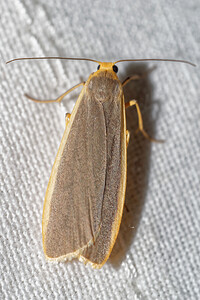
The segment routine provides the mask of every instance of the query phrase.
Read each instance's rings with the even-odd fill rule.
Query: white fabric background
[[[183,64],[163,63],[135,64],[131,63],[119,64],[119,75],[122,80],[133,73],[141,73],[154,66],[158,67],[145,79],[128,85],[125,94],[127,100],[137,98],[141,106],[146,130],[155,137],[166,139],[165,144],[151,144],[140,135],[133,134],[138,125],[134,107],[130,108],[127,114],[127,125],[132,134],[128,150],[128,181],[125,210],[119,235],[111,257],[101,270],[94,270],[77,261],[55,264],[45,261],[42,248],[41,225],[43,201],[53,162],[63,133],[65,112],[70,112],[80,91],[76,91],[67,98],[63,106],[52,104],[39,104],[31,102],[24,97],[25,92],[41,99],[54,98],[82,80],[86,80],[90,73],[96,70],[96,64],[84,62],[48,61],[21,62],[5,65],[5,61],[15,57],[54,55],[88,57],[106,60],[113,60],[121,58],[166,58],[187,59],[199,65],[200,58],[200,28],[199,24],[200,8],[199,0],[183,1],[161,1],[149,0],[108,1],[0,0],[0,41],[1,61],[0,84],[1,114],[1,203],[0,208],[1,220],[0,268],[1,272],[0,287],[1,299],[180,299],[199,299],[200,291],[200,234],[200,113],[199,66],[195,68]]]

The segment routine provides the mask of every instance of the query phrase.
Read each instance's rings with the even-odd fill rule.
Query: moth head
[[[118,71],[118,67],[114,64],[116,63],[108,62],[100,62],[100,63],[97,68],[97,72],[99,70],[103,71],[101,70],[113,71],[115,73],[119,72]]]

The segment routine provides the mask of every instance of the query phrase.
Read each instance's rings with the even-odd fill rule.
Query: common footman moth
[[[144,130],[141,112],[137,100],[132,100],[125,104],[123,88],[130,80],[139,79],[137,75],[127,78],[122,84],[118,78],[117,73],[118,69],[116,64],[125,61],[148,61],[148,59],[135,59],[120,60],[113,62],[102,62],[91,59],[79,58],[40,57],[35,58],[17,58],[8,62],[26,59],[60,59],[85,60],[98,63],[97,71],[91,74],[86,82],[79,83],[54,100],[40,100],[27,96],[31,100],[42,103],[59,102],[70,92],[82,85],[82,90],[71,114],[66,114],[66,127],[64,133],[52,170],[45,197],[42,222],[42,231],[44,252],[47,259],[57,261],[63,261],[77,258],[85,262],[89,262],[94,268],[101,268],[109,257],[118,234],[122,216],[125,198],[127,166],[127,148],[130,135],[126,128],[126,120],[125,109],[135,104],[138,113],[139,129],[147,139],[152,140]],[[193,64],[186,61],[179,61],[184,63]],[[163,61],[177,61],[165,59]],[[150,59],[154,61],[163,59]]]

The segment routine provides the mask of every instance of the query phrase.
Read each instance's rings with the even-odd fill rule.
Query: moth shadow
[[[126,113],[127,121],[127,128],[130,132],[130,139],[127,154],[127,184],[124,210],[121,224],[118,236],[115,244],[109,259],[109,262],[117,269],[125,258],[126,254],[130,247],[134,247],[134,240],[136,237],[142,214],[145,203],[149,175],[151,148],[151,142],[144,138],[141,133],[134,133],[138,127],[138,120],[136,110],[134,106],[127,109]],[[153,119],[157,118],[152,116],[152,108],[155,103],[152,98],[153,91],[153,87],[150,81],[151,69],[147,68],[147,64],[130,64],[125,70],[125,78],[134,74],[143,75],[147,73],[141,80],[130,81],[124,89],[125,102],[135,99],[138,101],[142,114],[144,124],[144,128],[150,136],[155,137],[155,128]],[[159,107],[157,110],[157,115],[159,112]]]

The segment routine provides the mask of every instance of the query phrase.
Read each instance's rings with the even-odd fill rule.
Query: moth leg
[[[72,91],[80,86],[85,84],[85,82],[82,82],[74,86],[68,90],[60,96],[58,98],[50,100],[41,100],[33,98],[26,94],[25,95],[27,98],[35,102],[42,103],[47,103],[56,102],[60,103],[65,96],[69,93],[72,92]]]
[[[134,80],[140,80],[146,78],[149,73],[151,72],[156,68],[154,67],[153,67],[149,69],[141,75],[136,75],[136,74],[132,76],[126,78],[122,83],[122,85],[123,87],[131,81]]]
[[[129,142],[130,138],[130,131],[128,130],[126,130],[126,146],[128,147]]]
[[[123,87],[131,81],[134,80],[138,80],[142,79],[142,76],[138,75],[132,75],[134,76],[127,77],[122,83],[122,85]]]
[[[66,128],[68,124],[70,119],[71,115],[70,113],[66,113],[65,118]]]
[[[144,137],[153,142],[163,143],[165,141],[161,140],[158,140],[151,137],[150,137],[144,129],[143,126],[143,121],[142,116],[139,105],[136,100],[133,100],[129,101],[129,102],[125,104],[125,108],[131,107],[131,106],[135,105],[137,110],[138,119],[138,123],[139,122],[137,131],[140,131],[143,135]]]

